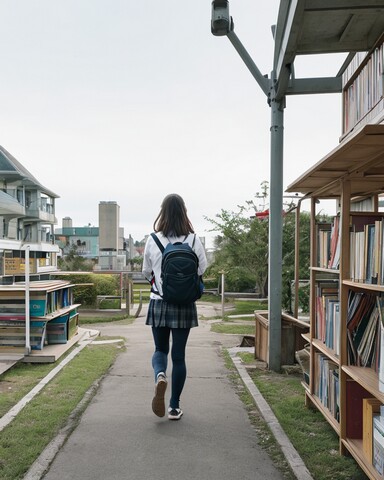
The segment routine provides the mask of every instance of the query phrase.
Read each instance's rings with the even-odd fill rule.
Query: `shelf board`
[[[379,386],[379,378],[377,373],[373,369],[366,367],[362,367],[342,365],[342,370],[350,377],[354,380],[358,382],[363,388],[370,392],[373,396],[377,398],[384,404],[384,391],[381,393]]]
[[[301,381],[301,384],[307,394],[310,395],[310,388],[308,384],[304,381]]]
[[[74,310],[80,306],[82,305],[80,304],[73,304],[67,307],[64,307],[55,311],[44,316],[39,317],[35,316],[32,320],[44,320],[49,321],[61,316]]]
[[[360,289],[369,290],[379,292],[384,292],[384,285],[371,284],[360,282],[355,282],[351,280],[344,280],[342,281],[343,285],[344,285]]]
[[[320,351],[324,354],[330,359],[337,364],[341,363],[339,358],[332,349],[328,348],[323,342],[317,339],[312,339],[312,344],[316,349]]]
[[[328,273],[335,275],[339,275],[340,273],[339,269],[335,269],[319,267],[310,267],[310,271],[311,270],[315,272]]]
[[[311,342],[311,338],[309,332],[307,333],[301,333],[302,338],[308,342],[309,343]]]
[[[323,415],[332,428],[334,429],[338,436],[340,436],[340,426],[339,422],[335,419],[331,413],[328,408],[325,407],[317,396],[309,393],[308,389],[306,389],[306,395],[307,397],[316,407]]]
[[[363,444],[362,440],[358,439],[352,439],[346,438],[348,439],[342,439],[342,442],[345,447],[355,459],[364,472],[367,474],[370,479],[382,480],[383,478],[370,462],[364,454],[363,449]]]

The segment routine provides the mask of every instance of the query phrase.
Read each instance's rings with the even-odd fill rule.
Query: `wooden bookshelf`
[[[310,332],[303,337],[309,344],[310,360],[309,385],[303,385],[306,404],[315,406],[338,435],[340,440],[340,454],[351,454],[369,478],[376,480],[382,477],[364,451],[363,445],[367,429],[363,427],[363,399],[370,398],[384,405],[384,390],[379,381],[380,370],[384,370],[384,365],[380,365],[380,334],[381,328],[380,309],[384,302],[384,211],[378,210],[378,196],[384,192],[384,125],[366,125],[358,131],[349,134],[342,143],[289,186],[287,192],[304,194],[310,202],[311,218],[310,301]],[[317,216],[322,207],[322,201],[333,199],[338,209],[340,257],[336,268],[326,268],[327,261],[324,256],[330,253],[330,243],[329,228],[316,222]],[[334,338],[330,342],[327,336],[335,318],[330,307],[337,305],[338,316],[337,332],[333,329]],[[338,410],[329,402],[328,391],[337,399]],[[356,199],[366,199],[373,198],[371,202],[362,203],[359,208],[355,206]],[[361,251],[357,247],[357,241],[365,242]],[[354,312],[360,304],[360,310],[354,316]],[[356,358],[353,352],[352,345],[356,348]],[[325,387],[326,395],[321,399]],[[363,359],[367,366],[361,366]],[[380,234],[375,238],[376,229]]]
[[[50,344],[65,344],[76,335],[78,328],[78,308],[80,304],[73,304],[73,285],[63,280],[30,281],[29,288],[29,296],[30,326],[29,343],[33,351],[40,351]],[[26,339],[26,332],[25,283],[20,282],[9,285],[0,285],[0,353],[12,351],[17,348],[25,351]]]

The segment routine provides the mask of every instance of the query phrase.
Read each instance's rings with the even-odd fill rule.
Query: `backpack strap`
[[[151,235],[157,245],[162,253],[163,253],[164,249],[165,249],[163,245],[160,241],[156,234],[153,232]],[[196,234],[194,234],[193,239],[192,246],[192,250],[194,247],[196,238]],[[187,234],[184,239],[183,242],[188,239],[189,234]]]
[[[151,233],[151,235],[155,242],[159,248],[161,252],[162,254],[164,250],[164,247],[155,233]]]
[[[196,237],[196,234],[193,234],[193,239],[192,243],[191,248],[194,249]],[[190,234],[187,234],[184,239],[183,242],[184,243],[188,238]]]

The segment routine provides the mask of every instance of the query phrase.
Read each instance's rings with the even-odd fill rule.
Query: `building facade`
[[[60,251],[59,247],[54,242],[54,226],[56,222],[55,211],[55,201],[58,196],[44,186],[4,148],[0,146],[0,284],[8,284],[24,278],[26,250],[28,251],[31,278],[38,280],[45,277],[51,272],[57,270],[57,257]]]
[[[56,229],[55,232],[55,242],[58,244],[62,251],[63,255],[67,255],[75,245],[77,254],[87,259],[98,259],[99,253],[99,228],[90,225],[82,227],[73,227],[71,217],[66,217],[62,219],[62,228]]]

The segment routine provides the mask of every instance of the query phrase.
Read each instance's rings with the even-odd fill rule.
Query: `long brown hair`
[[[166,236],[178,236],[187,235],[190,233],[195,233],[193,227],[187,215],[187,210],[184,201],[180,195],[176,194],[169,194],[164,199],[162,203],[160,212],[154,222],[153,228],[155,232],[161,231]]]

